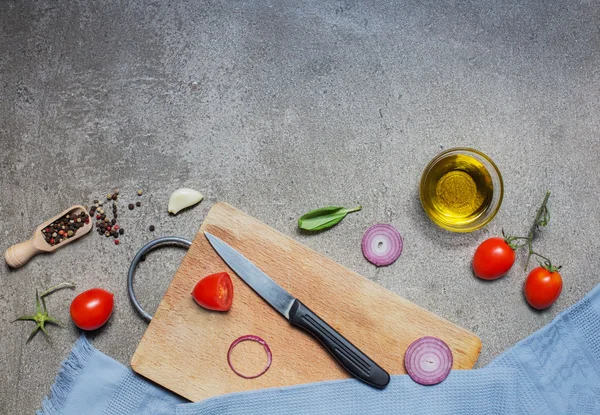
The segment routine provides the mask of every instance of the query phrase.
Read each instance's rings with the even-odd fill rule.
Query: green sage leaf
[[[349,213],[361,210],[361,206],[352,209],[336,206],[330,206],[328,207],[320,208],[309,212],[299,218],[298,223],[299,228],[310,231],[320,231],[332,227],[338,223]]]

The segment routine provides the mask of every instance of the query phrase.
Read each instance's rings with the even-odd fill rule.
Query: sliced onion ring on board
[[[251,379],[256,378],[263,375],[270,368],[272,361],[272,354],[267,342],[258,336],[252,335],[244,335],[232,342],[229,348],[227,355],[227,361],[232,371],[239,376],[245,379]],[[263,370],[257,374],[253,375],[247,375],[243,374],[235,369],[231,361],[231,355],[232,351],[237,345],[244,341],[254,341],[262,345],[267,355],[268,360]]]
[[[377,224],[370,227],[364,234],[361,245],[363,254],[367,260],[377,266],[386,266],[391,264],[396,261],[402,252],[403,247],[403,243],[401,235],[392,225],[386,224]]]
[[[434,385],[439,383],[446,379],[451,370],[453,362],[453,357],[452,352],[447,344],[443,341],[435,337],[427,336],[418,339],[411,344],[406,351],[405,356],[405,368],[409,376],[416,382],[422,385]]]

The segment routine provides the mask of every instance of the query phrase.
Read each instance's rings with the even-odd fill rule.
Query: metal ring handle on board
[[[149,322],[152,320],[152,316],[143,309],[137,299],[133,289],[133,281],[136,267],[144,256],[153,249],[166,245],[175,245],[184,247],[189,249],[192,243],[192,242],[183,238],[171,236],[169,237],[161,237],[150,242],[140,249],[133,259],[129,268],[127,281],[128,293],[131,303],[144,320]]]

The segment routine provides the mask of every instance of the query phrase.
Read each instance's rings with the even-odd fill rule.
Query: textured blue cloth
[[[135,374],[129,369],[93,348],[83,337],[79,339],[70,356],[63,364],[49,398],[45,399],[38,415],[116,415],[139,414],[145,415],[324,414],[417,414],[440,415],[445,414],[476,415],[495,414],[600,415],[600,284],[582,300],[555,318],[550,324],[519,343],[501,355],[483,369],[467,371],[455,371],[441,384],[427,387],[416,384],[408,376],[393,376],[389,386],[382,391],[371,388],[355,380],[334,381],[232,394],[212,398],[196,403],[189,403]]]

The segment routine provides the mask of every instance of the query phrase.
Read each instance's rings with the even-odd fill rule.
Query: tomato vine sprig
[[[50,323],[64,327],[64,324],[58,320],[50,316],[47,309],[44,297],[59,289],[66,288],[75,288],[75,285],[70,283],[65,282],[52,287],[48,289],[40,294],[38,294],[38,290],[36,288],[36,313],[32,315],[25,315],[17,318],[12,322],[21,321],[32,321],[36,323],[36,327],[34,328],[26,342],[29,342],[40,329],[50,340],[49,334],[45,327],[45,323]]]
[[[533,241],[541,230],[541,227],[546,227],[550,219],[550,213],[547,204],[550,194],[548,190],[540,207],[537,212],[533,223],[526,237],[508,235],[503,231],[503,235],[506,242],[513,250],[516,250],[524,247],[528,247],[528,255],[525,266],[525,270],[527,270],[532,256],[536,256],[544,260],[544,263],[538,261],[540,265],[549,271],[554,272],[559,270],[561,266],[555,267],[547,257],[537,252],[533,248]]]

